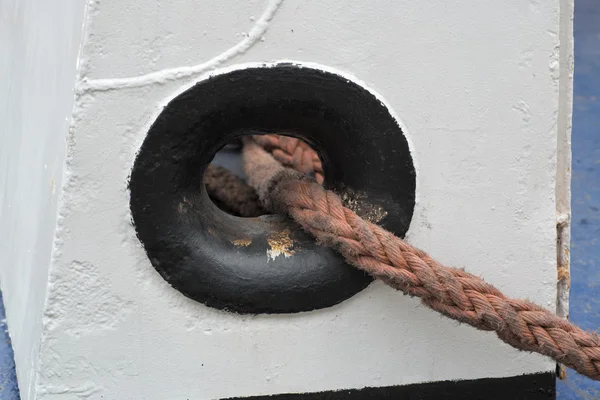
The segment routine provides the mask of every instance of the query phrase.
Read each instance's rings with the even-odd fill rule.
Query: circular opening
[[[247,177],[244,171],[242,157],[242,145],[239,138],[231,141],[217,151],[209,166],[204,172],[203,180],[207,194],[214,205],[222,211],[233,216],[250,218],[269,214],[261,205],[253,189],[247,185]],[[323,164],[317,150],[304,140],[290,136],[282,135],[263,135],[254,137],[272,156],[284,166],[295,169],[313,177],[318,183],[324,183],[324,175]]]
[[[325,186],[336,191],[358,214],[403,237],[409,227],[415,203],[416,176],[407,140],[397,122],[383,103],[366,88],[339,75],[321,70],[289,64],[277,64],[272,66],[245,67],[202,80],[173,99],[165,106],[151,127],[136,157],[129,182],[131,213],[137,234],[153,266],[164,279],[183,294],[208,306],[243,313],[290,313],[318,309],[334,305],[360,292],[372,281],[370,277],[350,266],[334,250],[320,246],[294,222],[281,216],[265,215],[253,218],[239,218],[222,211],[214,205],[204,187],[205,171],[219,149],[245,134],[283,134],[300,138],[317,150],[322,164]]]

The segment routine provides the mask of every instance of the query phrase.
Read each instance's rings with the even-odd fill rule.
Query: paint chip
[[[270,247],[267,251],[268,260],[275,260],[276,257],[282,255],[286,258],[290,257],[296,252],[290,249],[295,245],[291,238],[289,230],[285,229],[284,231],[272,233],[270,237],[267,240]]]
[[[245,247],[249,246],[252,242],[252,239],[248,238],[244,238],[246,239],[242,239],[232,240],[231,243],[233,244],[237,247]]]

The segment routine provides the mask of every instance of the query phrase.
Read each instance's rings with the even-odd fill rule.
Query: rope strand
[[[485,331],[494,331],[501,340],[518,349],[543,354],[594,380],[600,380],[600,335],[585,331],[545,309],[529,301],[508,298],[497,289],[480,278],[462,270],[445,266],[434,260],[427,254],[380,227],[364,220],[343,205],[339,197],[319,184],[323,182],[322,168],[315,163],[309,168],[307,160],[319,159],[312,149],[297,139],[266,135],[244,139],[243,159],[245,172],[250,185],[221,168],[209,168],[205,176],[206,189],[210,196],[228,209],[241,216],[254,216],[268,211],[288,215],[316,238],[321,245],[332,247],[343,255],[348,263],[366,272],[408,295],[421,298],[424,305],[452,319]],[[302,155],[293,157],[301,146]],[[306,176],[312,171],[316,179]]]
[[[573,324],[529,301],[507,298],[497,289],[480,278],[462,270],[445,266],[434,260],[430,256],[380,227],[364,220],[343,205],[339,197],[302,173],[308,156],[287,158],[287,164],[298,168],[294,170],[282,166],[278,160],[259,145],[268,139],[271,146],[279,143],[263,137],[244,141],[243,151],[244,169],[264,208],[270,211],[288,215],[316,238],[321,245],[332,247],[343,255],[348,263],[382,280],[390,286],[411,296],[419,297],[426,306],[450,318],[485,331],[494,331],[501,340],[518,349],[535,352],[548,356],[561,363],[594,380],[600,380],[600,335],[592,332],[585,332]]]

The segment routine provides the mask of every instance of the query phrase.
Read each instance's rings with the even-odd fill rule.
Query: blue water
[[[19,400],[19,392],[16,380],[13,353],[10,339],[8,335],[4,309],[1,291],[0,293],[0,400]]]

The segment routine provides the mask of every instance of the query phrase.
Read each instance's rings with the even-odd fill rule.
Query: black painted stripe
[[[226,400],[296,400],[300,399],[307,400],[393,400],[403,399],[412,400],[542,400],[556,399],[555,382],[555,374],[550,372],[502,378],[491,378],[472,380],[444,381],[388,387],[383,387],[295,394],[280,394],[268,396],[260,396],[231,398]]]

